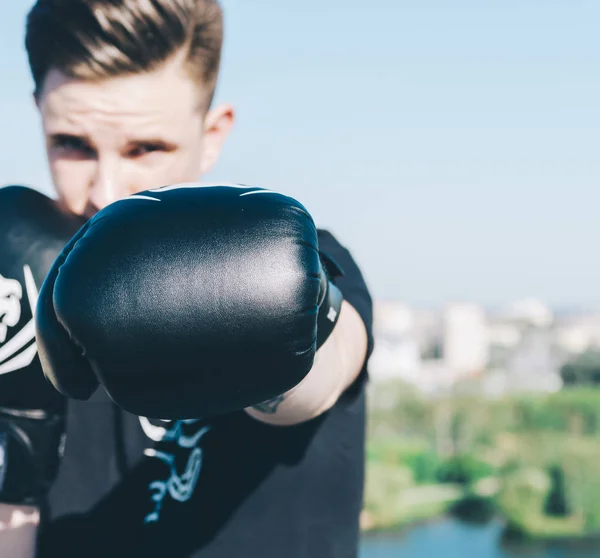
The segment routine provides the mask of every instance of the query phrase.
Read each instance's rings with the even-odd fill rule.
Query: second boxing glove
[[[199,418],[241,409],[279,395],[298,384],[311,369],[317,348],[327,338],[338,318],[342,297],[327,273],[336,267],[319,252],[315,223],[304,207],[292,198],[266,190],[243,187],[200,187],[194,184],[147,191],[111,204],[89,221],[58,258],[43,287],[37,312],[37,332],[44,373],[61,392],[75,398],[89,398],[100,382],[117,405],[137,415],[166,419]]]
[[[18,186],[0,188],[0,502],[19,504],[35,504],[48,490],[58,470],[61,441],[64,431],[65,400],[44,377],[37,352],[33,317],[39,288],[56,257],[82,223],[80,219],[59,210],[54,201],[34,190]]]

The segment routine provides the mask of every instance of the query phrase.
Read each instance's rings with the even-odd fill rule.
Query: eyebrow
[[[136,138],[126,138],[124,144],[125,145],[145,144],[156,145],[168,149],[176,147],[177,142],[169,139],[165,139],[154,136],[150,136],[147,138],[142,137]],[[49,132],[49,137],[53,139],[65,139],[74,138],[89,144],[93,146],[94,142],[86,134],[80,134],[72,132]]]
[[[150,137],[146,138],[141,137],[139,138],[126,138],[126,144],[138,144],[142,143],[149,144],[158,145],[166,147],[174,146],[176,142],[166,139],[154,137]]]
[[[87,135],[68,132],[51,132],[47,135],[53,139],[69,139],[74,138],[83,141],[87,143],[93,143]]]

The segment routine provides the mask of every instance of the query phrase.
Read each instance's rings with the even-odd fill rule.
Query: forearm
[[[36,540],[40,514],[38,509],[34,507],[0,504],[0,558],[34,558],[36,549]]]
[[[365,327],[358,313],[348,302],[344,301],[338,322],[333,332],[317,353],[313,367],[303,381],[288,392],[261,404],[246,409],[247,413],[254,418],[266,423],[283,426],[301,423],[316,417],[330,409],[337,401],[339,397],[356,379],[364,364],[367,350],[367,336]]]

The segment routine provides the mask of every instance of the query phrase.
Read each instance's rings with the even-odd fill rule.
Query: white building
[[[513,348],[518,346],[522,342],[523,333],[520,327],[516,324],[508,322],[494,321],[489,322],[489,339],[490,345],[505,348]]]
[[[509,321],[516,322],[540,328],[547,327],[551,325],[554,319],[553,312],[546,304],[539,300],[534,298],[528,298],[520,300],[514,301],[502,312],[504,318]]]
[[[560,370],[563,360],[553,345],[551,332],[540,329],[529,330],[522,342],[507,363],[507,370],[508,390],[518,392],[551,392],[558,391],[562,386],[562,380],[560,374]]]
[[[588,350],[600,348],[600,315],[590,314],[591,315],[575,316],[561,322],[555,329],[556,342],[559,347],[569,353],[574,354],[582,353]]]
[[[370,375],[374,380],[398,378],[413,383],[418,376],[420,368],[420,351],[414,328],[414,315],[412,310],[402,303],[381,301],[374,304],[374,326],[375,348],[369,364]]]
[[[474,304],[466,303],[454,303],[447,305],[443,313],[443,348],[444,362],[447,367],[462,375],[483,372],[487,367],[489,360],[489,332],[486,317],[482,308]]]

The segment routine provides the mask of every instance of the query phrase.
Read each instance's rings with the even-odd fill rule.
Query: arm
[[[249,415],[260,421],[275,425],[292,425],[315,418],[332,407],[344,391],[355,382],[365,367],[366,362],[373,348],[372,327],[372,299],[361,271],[349,251],[341,245],[330,232],[319,230],[319,246],[332,258],[342,271],[342,275],[335,278],[335,284],[344,297],[338,321],[330,336],[318,351],[312,368],[306,378],[294,388],[273,400],[245,410]]]
[[[6,504],[0,504],[0,558],[33,558],[35,555],[37,530],[39,523],[39,510],[35,507],[21,506]]]
[[[339,397],[357,378],[364,365],[367,355],[368,340],[366,327],[361,317],[351,304],[344,300],[338,322],[332,333],[316,354],[315,362],[309,374],[296,386],[284,394],[262,404],[245,409],[248,414],[259,421],[280,426],[297,424],[315,418],[331,408],[337,401]]]

